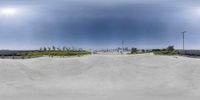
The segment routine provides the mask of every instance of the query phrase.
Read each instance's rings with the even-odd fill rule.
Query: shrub
[[[164,50],[162,51],[154,51],[153,53],[157,55],[176,55],[178,53],[175,51]]]
[[[37,52],[39,51],[36,51],[32,52],[24,52],[19,55],[22,56],[26,56],[30,57],[37,56],[45,56],[43,55],[52,56],[70,56],[81,55],[92,54],[90,52],[86,51],[61,51],[57,52],[55,51],[51,52],[43,51]]]
[[[137,48],[131,48],[131,54],[137,54]]]

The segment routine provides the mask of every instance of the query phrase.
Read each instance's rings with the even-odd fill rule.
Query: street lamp
[[[180,32],[182,33],[183,43],[183,52],[185,49],[185,33],[188,31],[182,31],[184,32]]]
[[[122,40],[122,51],[124,51],[124,40]]]

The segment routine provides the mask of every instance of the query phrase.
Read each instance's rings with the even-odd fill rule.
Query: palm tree
[[[66,47],[65,46],[62,48],[64,50],[62,51],[66,51]]]
[[[62,50],[58,47],[57,46],[57,51],[61,51]]]
[[[43,51],[43,48],[41,46],[40,51]]]
[[[52,46],[53,51],[56,51],[56,47],[54,46]]]
[[[51,47],[48,47],[48,51],[51,51]]]
[[[70,51],[70,48],[66,48],[66,51]]]
[[[43,50],[46,51],[47,49],[45,46]]]

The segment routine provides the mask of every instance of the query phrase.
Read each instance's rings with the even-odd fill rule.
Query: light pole
[[[122,51],[124,51],[124,40],[122,40]]]
[[[182,32],[183,44],[183,52],[185,49],[185,35],[186,31],[184,31]]]

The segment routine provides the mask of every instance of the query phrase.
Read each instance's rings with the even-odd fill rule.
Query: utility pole
[[[124,52],[124,40],[122,40],[122,49]]]
[[[183,37],[182,35],[183,41],[183,52],[185,49],[185,35],[186,31],[182,32]]]

